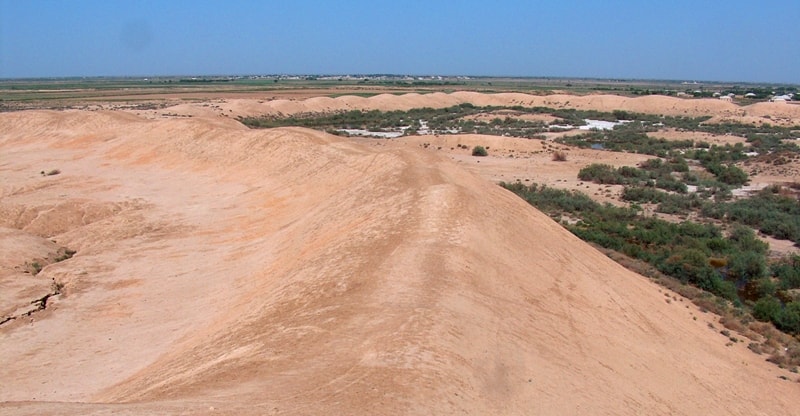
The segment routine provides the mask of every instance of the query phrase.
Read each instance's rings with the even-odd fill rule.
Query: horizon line
[[[714,84],[737,84],[796,85],[800,84],[791,82],[759,81],[740,81],[684,79],[632,78],[590,77],[564,76],[534,75],[529,76],[511,75],[478,75],[456,74],[403,74],[381,73],[250,73],[228,74],[190,74],[181,74],[91,75],[16,77],[0,77],[0,82],[15,81],[49,81],[66,80],[135,79],[162,78],[240,78],[259,77],[268,78],[303,77],[308,81],[314,81],[313,78],[326,77],[377,78],[381,77],[394,78],[443,78],[469,80],[480,79],[536,80],[570,80],[616,82],[647,82],[686,83],[691,85]]]

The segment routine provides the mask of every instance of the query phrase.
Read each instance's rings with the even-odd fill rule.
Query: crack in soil
[[[26,316],[30,316],[35,313],[44,310],[46,310],[48,301],[51,297],[56,296],[61,294],[61,290],[64,286],[53,279],[53,291],[50,293],[48,293],[41,297],[30,302],[30,304],[35,305],[36,308],[17,315],[13,315],[4,317],[0,322],[0,326],[1,326],[7,323]]]

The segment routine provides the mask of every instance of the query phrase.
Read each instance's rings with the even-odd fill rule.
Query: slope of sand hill
[[[448,94],[440,92],[426,94],[410,93],[401,95],[383,94],[369,97],[349,96],[308,98],[303,100],[287,99],[264,100],[241,98],[220,100],[211,106],[207,102],[184,104],[153,111],[134,111],[139,114],[154,117],[168,115],[197,116],[223,116],[227,117],[272,115],[283,116],[307,113],[320,113],[360,109],[389,111],[428,107],[441,108],[467,103],[479,106],[509,106],[569,108],[610,112],[616,110],[674,116],[711,116],[711,122],[769,123],[779,125],[796,125],[800,117],[800,105],[765,102],[742,106],[716,99],[690,99],[655,95],[635,97],[596,94],[583,96],[560,94],[541,96],[518,93],[501,93],[491,94],[463,91]]]
[[[3,251],[16,254],[2,257],[4,279],[29,279],[19,266],[53,249],[50,243],[78,251],[72,259],[48,265],[35,277],[63,284],[61,294],[50,297],[45,309],[0,325],[0,413],[20,415],[123,414],[429,414],[778,415],[797,411],[800,384],[777,377],[794,375],[767,363],[740,343],[728,347],[714,318],[612,262],[509,192],[464,170],[451,160],[416,146],[366,146],[300,128],[250,131],[234,122],[193,119],[150,121],[119,113],[51,112],[0,113],[0,170],[3,178],[0,206]],[[1,300],[22,304],[29,299],[22,294]],[[58,168],[59,175],[41,176],[40,171]]]

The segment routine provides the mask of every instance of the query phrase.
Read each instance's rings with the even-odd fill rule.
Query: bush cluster
[[[665,162],[660,159],[651,159],[644,162],[637,168],[626,166],[615,168],[606,164],[591,164],[581,169],[578,174],[579,179],[600,184],[613,184],[630,185],[637,188],[646,187],[653,187],[684,194],[688,191],[687,185],[674,177],[672,172],[688,172],[688,165],[685,160],[679,157]]]
[[[781,186],[771,186],[762,190],[757,194],[751,197],[720,205],[718,209],[728,220],[747,225],[776,238],[791,240],[800,245],[800,204],[795,197],[781,194]]]

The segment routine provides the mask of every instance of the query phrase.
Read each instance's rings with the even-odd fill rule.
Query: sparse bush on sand
[[[475,146],[472,150],[472,155],[474,156],[478,156],[483,157],[488,156],[488,153],[486,149],[482,146]]]

